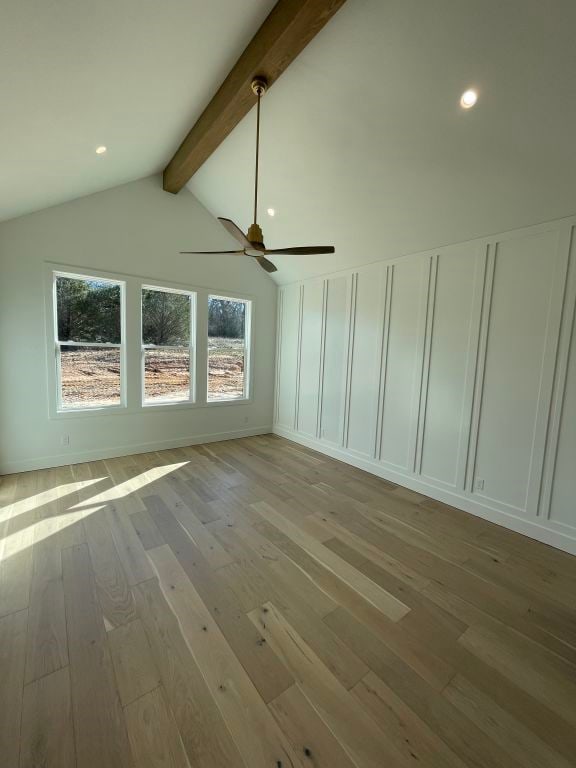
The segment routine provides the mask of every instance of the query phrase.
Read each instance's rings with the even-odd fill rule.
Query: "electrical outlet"
[[[70,444],[70,436],[67,434],[65,434],[61,436],[61,445],[64,446],[69,446]]]
[[[480,491],[484,490],[484,479],[476,479],[474,484],[475,490]]]

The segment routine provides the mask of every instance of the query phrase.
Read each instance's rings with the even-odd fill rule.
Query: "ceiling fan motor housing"
[[[258,246],[264,247],[263,238],[263,234],[261,229],[259,225],[255,223],[250,225],[247,234],[247,238],[253,245]]]

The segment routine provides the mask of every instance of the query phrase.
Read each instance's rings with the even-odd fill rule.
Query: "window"
[[[142,348],[143,370],[143,403],[147,405],[188,402],[194,402],[194,321],[195,294],[187,292],[146,286],[142,290]]]
[[[248,398],[248,354],[250,327],[250,302],[237,299],[215,296],[208,297],[208,402]]]
[[[123,344],[124,284],[113,280],[54,273],[55,334],[58,393],[58,410],[116,407],[123,405]]]

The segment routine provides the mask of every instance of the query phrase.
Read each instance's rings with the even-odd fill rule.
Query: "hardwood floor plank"
[[[147,510],[143,509],[130,515],[130,520],[145,550],[147,550],[163,544],[163,540],[149,514]]]
[[[56,526],[50,535],[35,541],[32,551],[33,555],[33,567],[28,624],[25,684],[68,665],[68,656],[60,542],[57,535],[59,522],[55,520]]]
[[[3,551],[0,563],[0,618],[9,614],[28,608],[30,595],[33,561],[32,549],[34,538],[34,525],[37,518],[36,510],[30,509],[31,520],[24,527],[20,528],[19,516],[11,518],[7,523],[5,530]]]
[[[253,506],[265,521],[272,524],[323,566],[337,577],[344,581],[347,585],[381,612],[393,621],[399,621],[410,609],[396,598],[388,593],[325,547],[301,531],[298,527],[281,516],[271,507],[264,502],[259,502]]]
[[[246,521],[241,520],[231,525],[222,520],[209,525],[211,529],[224,546],[237,561],[242,561],[248,551],[256,558],[260,566],[264,568],[265,579],[272,578],[275,584],[280,584],[284,589],[295,590],[306,604],[310,608],[321,617],[337,607],[338,603],[316,585],[314,581],[267,538],[260,533]]]
[[[179,619],[183,634],[245,762],[251,768],[264,768],[280,764],[299,766],[303,764],[275,722],[255,687],[236,657],[216,623],[169,547],[165,546],[149,551],[156,570],[164,595]]]
[[[0,763],[2,767],[149,768],[406,768],[569,768],[576,752],[576,558],[273,435],[265,435],[0,477]]]
[[[513,758],[517,758],[525,768],[570,768],[571,763],[554,751],[533,732],[499,706],[490,698],[464,678],[458,675],[450,683],[443,692],[445,697],[471,720],[485,733]]]
[[[62,550],[63,572],[72,693],[75,740],[78,763],[83,768],[100,768],[105,764],[109,768],[128,768],[132,766],[128,741],[109,651],[102,613],[97,598],[89,551],[86,543]]]
[[[422,720],[471,768],[484,768],[489,765],[493,768],[520,768],[520,763],[506,755],[478,729],[476,725],[466,718],[397,656],[391,653],[378,638],[343,609],[339,609],[324,619],[390,688]]]
[[[325,542],[325,546],[330,548],[352,565],[389,591],[399,597],[411,610],[401,621],[403,627],[410,626],[414,612],[418,612],[418,615],[426,614],[429,618],[429,623],[441,627],[451,635],[457,637],[467,629],[468,625],[447,611],[436,605],[422,594],[431,582],[406,569],[401,568],[402,574],[394,564],[390,570],[388,560],[385,555],[379,560],[365,558],[357,549],[350,546],[342,540],[336,538]]]
[[[136,586],[134,590],[140,615],[145,626],[154,659],[161,676],[164,689],[190,763],[195,768],[229,768],[233,765],[242,768],[250,768],[242,759],[233,741],[227,726],[183,636],[179,622],[167,603],[157,581],[154,579]]]
[[[286,668],[268,646],[262,642],[261,636],[237,605],[232,593],[214,578],[212,570],[198,549],[159,497],[149,497],[146,502],[156,524],[192,583],[216,621],[265,701],[269,701],[291,685],[294,681]]]
[[[0,755],[7,766],[18,766],[20,747],[20,726],[21,722],[25,656],[28,613],[26,609],[0,618]]]
[[[96,590],[105,625],[108,630],[133,621],[136,617],[135,607],[132,593],[111,532],[106,513],[106,507],[98,509],[84,520],[84,524],[93,572],[95,577]]]
[[[392,741],[399,752],[403,754],[407,761],[431,768],[465,768],[468,764],[461,759],[423,720],[372,671],[350,691],[371,715]]]
[[[140,619],[135,619],[129,623],[121,625],[109,632],[108,637],[117,684],[121,702],[124,707],[140,697],[156,688],[160,685],[160,676],[152,657],[151,651],[145,631]]]
[[[259,610],[250,613],[251,619],[291,671],[303,693],[333,733],[337,734],[337,738],[353,761],[363,768],[380,768],[388,763],[399,768],[408,764],[394,748],[385,734],[366,713],[355,705],[351,695],[328,670],[288,623],[274,605],[268,603]]]
[[[472,626],[458,640],[463,646],[535,698],[539,700],[563,718],[572,723],[576,728],[576,667],[546,653],[530,641],[511,631],[503,628],[499,633],[484,627]]]
[[[274,602],[282,611],[296,630],[318,655],[324,663],[346,688],[350,688],[368,671],[366,667],[326,626],[315,612],[309,608],[299,591],[287,580],[278,578],[276,572],[267,567],[265,561],[259,559],[246,541],[239,538],[234,529],[224,527],[216,534],[222,541],[228,543],[238,561],[233,571],[227,571],[232,565],[219,570],[218,575],[224,577],[225,582],[235,593],[244,611],[248,612],[267,602]]]
[[[297,685],[293,685],[278,697],[270,702],[269,706],[279,724],[290,740],[295,750],[298,754],[308,758],[308,763],[318,768],[352,768],[356,765],[315,710]]]
[[[464,676],[517,719],[522,722],[544,741],[570,760],[576,751],[576,730],[537,699],[527,693],[494,668],[489,666],[459,643],[450,643],[443,652],[449,655],[458,672]],[[470,624],[485,625],[498,632],[503,625],[450,593],[446,593],[436,587],[432,592],[429,587],[426,591],[434,601],[449,610],[453,610],[460,616],[467,616]]]
[[[211,568],[219,568],[233,562],[233,558],[226,552],[210,531],[196,516],[177,495],[170,490],[164,481],[157,485],[156,491],[167,508],[186,531]]]
[[[130,587],[153,578],[152,570],[143,546],[130,521],[129,514],[117,504],[112,504],[106,510],[111,532],[125,573]]]
[[[22,718],[21,748],[19,768],[77,768],[72,717],[69,667],[64,667],[29,684],[24,689],[24,694]]]
[[[179,732],[171,712],[166,703],[162,688],[158,687],[134,701],[124,709],[129,737],[135,761],[138,768],[191,768],[182,743]]]

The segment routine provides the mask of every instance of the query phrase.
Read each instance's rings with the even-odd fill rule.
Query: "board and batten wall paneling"
[[[422,374],[427,294],[431,265],[431,258],[426,256],[415,259],[408,259],[395,263],[389,270],[390,289],[389,294],[390,305],[384,353],[382,418],[379,457],[381,462],[403,471],[412,471],[414,467],[421,378]]]
[[[491,297],[486,297],[490,308],[487,329],[486,355],[479,372],[483,381],[475,455],[472,490],[475,494],[508,506],[516,514],[525,515],[529,510],[529,496],[534,472],[540,473],[547,425],[540,416],[548,410],[554,370],[555,345],[558,335],[562,294],[566,267],[566,254],[559,249],[559,231],[550,231],[526,237],[509,239],[495,243]]]
[[[387,269],[384,264],[374,264],[357,272],[353,277],[353,302],[351,314],[348,395],[346,417],[346,447],[359,455],[372,458],[375,450],[377,411],[378,403],[373,393],[378,392],[381,367],[381,351],[384,316],[385,282]]]
[[[451,487],[464,487],[466,448],[469,432],[485,262],[486,250],[473,243],[445,250],[438,257],[433,298],[433,318],[430,332],[427,376],[424,380],[422,406],[422,443],[419,469],[423,476]]]
[[[318,429],[318,421],[323,320],[324,290],[323,281],[312,281],[302,286],[302,313],[298,395],[297,422],[297,429],[304,434],[317,437]]]
[[[558,358],[558,373],[556,407],[552,412],[551,426],[552,444],[549,448],[548,476],[545,491],[541,500],[543,507],[540,511],[543,516],[547,515],[552,523],[572,528],[576,526],[576,339],[576,226],[571,231],[571,248],[570,271],[566,285],[565,306]]]
[[[320,418],[320,435],[322,439],[332,443],[341,444],[343,436],[344,403],[346,384],[346,372],[350,290],[350,278],[346,276],[327,279],[325,283],[325,307],[323,357],[321,389]]]
[[[276,422],[280,425],[291,429],[295,429],[296,415],[297,380],[299,354],[300,314],[301,287],[297,285],[291,285],[282,289],[279,296],[278,319],[278,335],[280,342],[277,354],[276,401]]]
[[[392,481],[576,554],[576,285],[576,217],[371,265],[283,287],[278,340],[278,407],[275,432]]]

